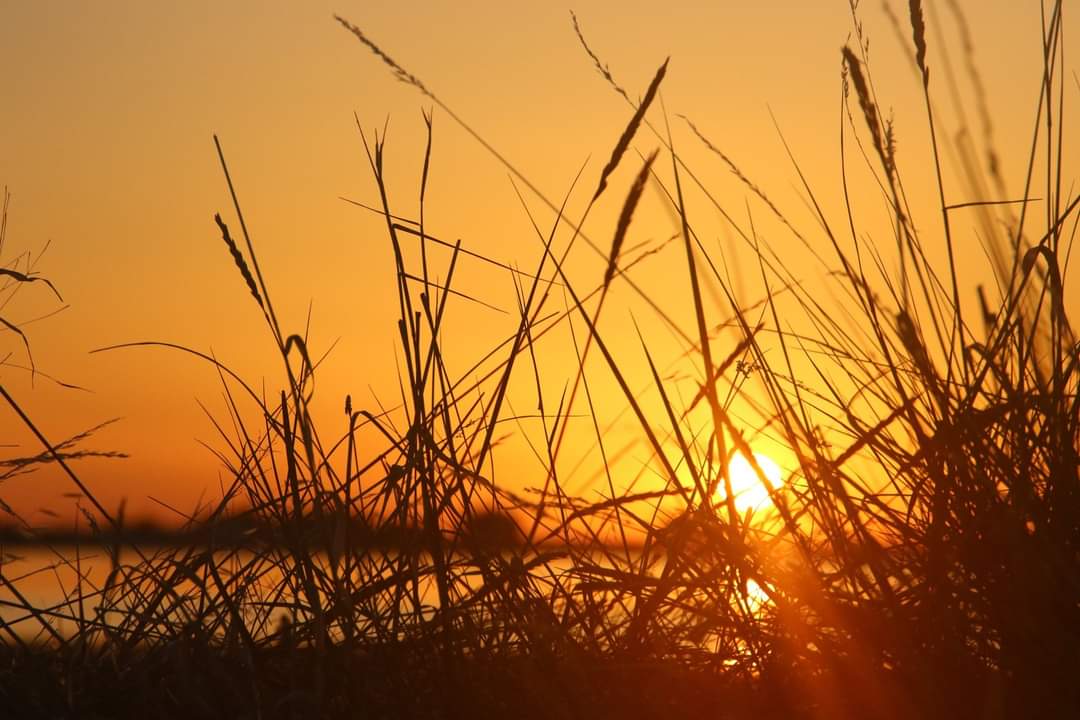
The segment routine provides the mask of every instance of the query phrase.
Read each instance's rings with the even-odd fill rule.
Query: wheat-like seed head
[[[925,37],[926,29],[921,0],[909,0],[909,9],[914,41],[916,49],[916,62],[922,74],[924,87],[928,85],[929,74],[926,59],[927,46]]]
[[[222,233],[222,237],[226,244],[235,263],[247,285],[250,292],[260,307],[264,309],[263,301],[259,293],[253,276],[244,258],[235,242],[232,238],[227,226],[221,218],[220,214],[215,214],[214,219]]]
[[[872,98],[859,60],[851,49],[845,45],[842,50],[844,61],[849,70],[852,82],[855,87],[857,96],[873,140],[874,146],[888,174],[892,175],[894,166],[892,157],[888,152],[882,130],[882,126],[876,106]]]

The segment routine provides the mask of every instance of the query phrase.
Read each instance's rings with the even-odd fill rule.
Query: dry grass
[[[402,372],[400,409],[345,410],[344,431],[326,440],[309,407],[316,371],[303,336],[282,333],[245,228],[246,259],[218,216],[226,244],[278,344],[286,382],[276,398],[266,399],[217,362],[232,409],[220,441],[232,482],[199,527],[233,529],[182,547],[163,547],[122,563],[119,532],[101,535],[117,547],[104,584],[84,574],[64,602],[48,609],[11,601],[26,616],[18,634],[7,624],[0,698],[29,715],[103,717],[139,712],[162,717],[544,716],[861,718],[1071,716],[1080,710],[1080,456],[1078,346],[1064,306],[1062,268],[1072,241],[1076,204],[1048,174],[1046,227],[981,189],[995,184],[994,153],[986,147],[991,182],[965,188],[992,229],[999,302],[984,293],[981,331],[962,318],[949,218],[936,137],[931,133],[944,238],[919,233],[909,211],[890,126],[881,122],[860,25],[857,49],[843,48],[844,69],[865,122],[846,116],[845,141],[869,136],[878,165],[862,154],[888,198],[901,268],[874,288],[881,255],[855,227],[845,174],[842,191],[850,214],[837,226],[819,210],[818,193],[804,181],[845,307],[825,307],[751,228],[740,230],[772,293],[754,309],[739,303],[696,231],[683,199],[683,180],[698,183],[667,131],[658,132],[645,116],[666,71],[662,65],[640,104],[633,103],[595,53],[585,48],[607,81],[636,109],[578,222],[567,218],[562,203],[551,231],[535,231],[544,253],[534,273],[517,272],[520,323],[514,333],[464,373],[448,368],[440,345],[457,263],[477,258],[426,233],[423,211],[432,144],[425,154],[419,220],[391,215],[384,136],[361,133],[396,263]],[[600,310],[610,285],[633,282],[624,244],[636,204],[650,179],[678,213],[695,334],[684,347],[701,379],[691,402],[682,404],[657,367],[648,340],[640,341],[661,415],[653,417],[599,326]],[[491,471],[512,375],[532,373],[542,431],[533,446],[548,475],[534,492],[510,492]],[[649,486],[617,484],[584,359],[592,346],[600,353],[651,453]],[[664,178],[649,155],[628,191],[608,254],[584,235],[585,218],[643,127],[655,132],[672,163]],[[608,477],[604,498],[579,498],[566,490],[561,440],[574,415],[580,385]],[[731,402],[749,393],[748,375],[758,384],[768,428],[796,458],[788,485],[774,488],[754,457]],[[579,360],[574,382],[555,401],[542,392],[539,339],[555,328],[570,328]],[[1060,116],[1049,98],[1060,88],[1061,4],[1047,14],[1045,120],[1038,136],[1061,158]],[[773,521],[736,509],[727,464],[735,452],[746,455],[774,502]],[[584,289],[564,268],[579,237],[607,262],[602,279]],[[910,2],[910,21],[930,126],[934,123],[923,4]],[[722,290],[738,335],[727,347],[702,296],[705,280]],[[692,130],[793,233],[795,223],[692,125]],[[396,74],[458,117],[356,27],[338,18]],[[441,284],[431,280],[429,242],[453,248]],[[922,249],[932,242],[948,244],[949,267],[934,268]],[[406,241],[419,242],[422,268],[410,269]],[[362,454],[364,433],[381,438],[381,452]],[[566,295],[564,311],[547,310],[553,287]],[[708,410],[704,424],[691,419],[699,402]],[[241,228],[240,204],[221,154]],[[61,617],[75,629],[65,636],[54,629]],[[812,332],[791,331],[796,313]]]
[[[4,353],[0,360],[0,368],[5,367],[19,369],[27,369],[32,373],[36,371],[28,337],[18,323],[8,318],[8,311],[16,295],[27,286],[36,283],[43,283],[61,303],[62,297],[52,282],[36,273],[35,269],[43,254],[44,250],[35,257],[29,252],[19,254],[9,259],[4,253],[7,238],[8,218],[11,195],[6,185],[3,191],[2,209],[0,207],[0,263],[0,313],[0,332],[10,332],[16,335],[22,343],[29,368],[26,368],[11,360],[12,352],[0,349]]]

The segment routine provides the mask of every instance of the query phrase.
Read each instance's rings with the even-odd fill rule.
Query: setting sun
[[[729,463],[728,467],[736,510],[741,514],[752,508],[757,513],[771,503],[769,491],[747,458],[742,453],[736,453]],[[779,465],[769,457],[760,453],[754,453],[754,458],[769,484],[778,489],[783,483],[783,473]],[[724,489],[722,483],[717,492],[720,501],[724,501]]]

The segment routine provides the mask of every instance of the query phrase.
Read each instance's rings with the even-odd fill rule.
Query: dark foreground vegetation
[[[930,73],[923,5],[912,0],[904,27],[914,72],[924,88],[932,147],[908,149],[915,160],[930,159],[941,189],[939,216],[912,220],[892,126],[877,101],[860,24],[843,52],[845,200],[853,167],[877,187],[891,214],[890,247],[871,245],[850,204],[840,220],[818,211],[815,232],[804,236],[752,181],[692,125],[693,134],[743,181],[748,194],[798,241],[818,248],[844,306],[825,306],[748,226],[730,221],[772,292],[758,305],[741,304],[685,206],[683,191],[698,181],[675,147],[657,100],[666,62],[637,103],[586,45],[604,79],[633,107],[631,119],[597,180],[584,179],[587,208],[574,218],[562,209],[552,228],[536,228],[543,258],[518,275],[520,325],[474,368],[456,372],[445,364],[439,340],[457,263],[476,259],[458,242],[438,274],[430,267],[423,204],[415,220],[394,213],[384,175],[385,137],[361,132],[397,265],[403,407],[396,414],[344,406],[347,432],[329,439],[309,413],[317,364],[304,338],[280,328],[227,171],[236,219],[216,218],[219,231],[281,354],[284,382],[279,394],[267,398],[213,359],[233,407],[221,455],[233,479],[222,499],[187,529],[199,542],[121,550],[122,520],[98,504],[70,468],[73,450],[48,444],[34,462],[61,464],[84,494],[90,526],[113,559],[106,577],[80,580],[55,607],[35,607],[6,574],[0,665],[0,714],[12,717],[551,717],[938,718],[1075,717],[1080,713],[1080,409],[1077,398],[1079,350],[1063,301],[1064,274],[1078,219],[1061,155],[1071,128],[1060,109],[1071,79],[1062,76],[1061,2],[1046,10],[1043,96],[1034,135],[1023,142],[1032,155],[1020,197],[1007,197],[990,136],[966,128],[954,150],[968,171],[957,189],[942,181],[945,138],[931,98],[945,72]],[[643,340],[655,404],[644,403],[600,327],[608,288],[624,282],[633,292],[635,256],[623,246],[643,189],[651,182],[668,198],[681,226],[676,242],[688,268],[683,287],[694,329],[682,335],[699,377],[693,402],[670,392]],[[558,463],[565,429],[576,412],[594,418],[586,355],[616,379],[651,460],[647,484],[608,479],[606,496],[576,497],[564,489]],[[768,512],[741,512],[735,505],[726,461],[763,428],[741,428],[730,407],[753,386],[769,431],[794,453],[789,480],[777,488],[756,468],[773,501]],[[534,377],[542,434],[535,447],[549,471],[531,492],[510,492],[491,471],[512,376]],[[978,312],[962,312],[976,289],[958,287],[956,215],[975,213],[995,284],[978,290]],[[592,207],[610,197],[613,171],[634,161],[634,142],[662,146],[639,162],[607,250],[581,230]],[[581,369],[556,396],[544,395],[537,347],[544,334],[572,327]],[[588,246],[604,255],[608,269],[594,285],[570,282],[565,260]],[[383,63],[458,123],[452,110],[355,27],[341,20]],[[728,303],[721,322],[701,295],[707,283]],[[382,437],[382,452],[360,451],[361,432]],[[946,248],[945,267],[929,262],[927,248]],[[804,182],[801,192],[819,209],[817,190]],[[597,453],[611,452],[597,423]],[[970,116],[988,117],[979,94]]]

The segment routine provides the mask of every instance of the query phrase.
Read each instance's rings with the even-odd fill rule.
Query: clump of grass
[[[516,272],[520,321],[514,332],[465,372],[451,367],[440,345],[451,300],[472,301],[454,286],[455,269],[476,256],[429,234],[424,214],[434,123],[429,115],[417,221],[394,211],[385,172],[387,137],[360,131],[394,257],[402,381],[398,407],[363,410],[345,398],[345,423],[326,440],[310,409],[316,370],[305,335],[286,335],[278,325],[220,144],[218,151],[245,242],[245,256],[219,214],[214,218],[248,292],[259,303],[283,363],[284,389],[268,400],[215,359],[231,407],[221,455],[232,481],[201,521],[203,543],[143,552],[129,563],[114,549],[108,577],[100,585],[80,572],[75,592],[54,608],[17,604],[47,635],[42,643],[16,642],[2,651],[68,690],[67,695],[4,682],[8,698],[48,713],[114,714],[127,706],[117,689],[139,687],[157,715],[353,716],[359,706],[373,714],[662,715],[757,717],[1001,717],[1066,714],[1080,708],[1073,680],[1080,671],[1080,454],[1077,342],[1063,302],[1063,269],[1076,205],[1048,173],[1046,226],[1032,231],[1028,177],[1020,216],[973,181],[967,203],[948,202],[934,133],[926,22],[920,2],[908,3],[916,70],[924,90],[944,237],[916,229],[905,194],[891,124],[882,122],[859,21],[857,49],[842,49],[845,114],[842,193],[849,215],[835,225],[795,164],[831,257],[825,262],[849,306],[826,308],[752,228],[730,222],[756,259],[768,296],[758,305],[743,304],[724,278],[685,206],[683,182],[701,183],[676,147],[665,115],[662,133],[646,118],[667,68],[662,64],[640,103],[634,103],[586,43],[591,61],[634,110],[578,221],[557,202],[551,229],[534,228],[544,253],[534,273]],[[642,337],[655,406],[647,405],[600,327],[600,310],[614,282],[634,286],[626,246],[635,208],[651,181],[678,216],[695,333],[681,336],[697,379],[692,401],[681,404]],[[543,486],[527,493],[504,488],[492,463],[513,375],[531,371],[542,433],[532,446],[547,472]],[[1001,214],[993,253],[1001,299],[994,305],[981,290],[982,335],[963,321],[950,218],[964,208]],[[619,482],[584,361],[594,345],[640,427],[652,482]],[[864,153],[867,173],[883,173],[900,266],[894,278],[853,220],[847,142],[869,136],[877,165]],[[585,219],[643,128],[653,132],[671,158],[671,175],[663,178],[651,153],[630,186],[607,254],[585,235]],[[581,387],[606,482],[599,498],[568,492],[563,443]],[[1050,99],[1060,86],[1061,3],[1047,15],[1043,137],[1061,166],[1061,110]],[[543,393],[542,337],[556,329],[569,331],[578,359],[574,380],[555,402]],[[738,512],[727,464],[736,453],[745,456],[769,494],[774,510]],[[785,487],[774,486],[753,455],[751,432],[773,433],[796,459]],[[693,123],[689,128],[802,243],[811,239]],[[603,276],[588,286],[570,279],[566,260],[582,237],[606,261]],[[460,121],[431,91],[355,26],[337,19],[397,74]],[[706,281],[718,286],[736,336],[720,337],[700,287]],[[736,414],[734,398],[759,406],[765,427],[745,427]],[[943,240],[950,251],[945,271],[929,262],[923,248]],[[544,311],[555,286],[568,298],[562,311]],[[435,244],[451,250],[442,273],[435,267]],[[75,625],[70,637],[54,631],[56,617]],[[422,268],[411,269],[409,243],[418,244]],[[662,321],[678,325],[645,296]]]

